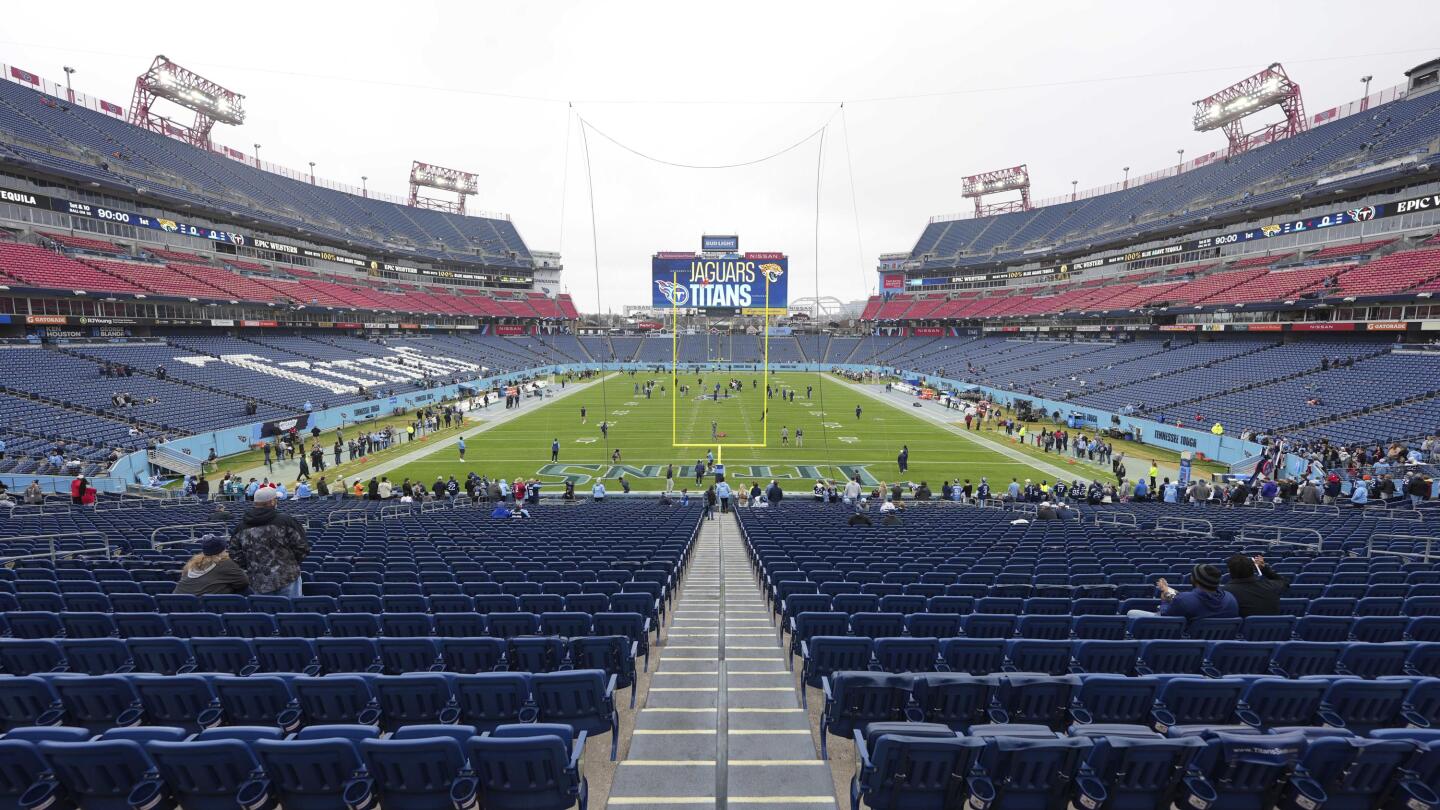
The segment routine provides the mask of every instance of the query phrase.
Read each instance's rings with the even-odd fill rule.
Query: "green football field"
[[[456,448],[446,447],[388,473],[392,482],[407,478],[427,482],[452,475],[461,480],[470,470],[495,478],[536,477],[550,485],[572,480],[579,490],[591,486],[595,477],[607,478],[607,488],[619,490],[613,480],[624,474],[636,490],[663,490],[667,465],[674,464],[676,488],[695,487],[694,465],[712,451],[724,462],[731,485],[776,479],[789,491],[809,490],[816,478],[844,479],[857,473],[867,486],[883,481],[927,482],[938,497],[942,482],[987,477],[998,491],[1013,477],[1042,479],[1047,475],[896,407],[876,400],[827,375],[810,373],[770,374],[773,396],[766,395],[766,379],[758,372],[688,374],[678,379],[689,391],[677,394],[670,374],[619,373],[594,386],[468,438],[466,460],[460,462]],[[909,472],[900,476],[896,457],[904,445],[909,446]],[[635,391],[649,379],[657,383],[650,398]],[[559,462],[550,462],[551,442],[559,439]],[[742,389],[725,396],[731,378],[738,380]],[[722,384],[720,399],[713,398],[715,382]],[[622,454],[618,464],[610,461],[616,449]],[[986,436],[1003,443],[1003,436],[987,432]],[[790,434],[788,444],[782,444],[782,429]],[[795,390],[793,403],[781,392]],[[580,407],[585,406],[587,419],[582,425]],[[803,446],[796,437],[803,430]]]

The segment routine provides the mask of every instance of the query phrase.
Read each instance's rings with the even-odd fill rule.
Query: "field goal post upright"
[[[680,269],[672,267],[667,278],[663,273],[655,281],[668,282],[670,292],[665,295],[671,315],[672,349],[671,367],[672,389],[672,448],[693,447],[716,450],[716,464],[723,464],[723,452],[725,448],[763,448],[768,446],[768,398],[762,399],[761,435],[759,442],[720,442],[717,436],[711,443],[681,442],[678,433],[678,406],[681,399],[679,377],[681,363],[678,350],[680,328],[679,319],[682,308],[702,311],[708,307],[690,307],[685,305],[696,303],[678,291],[688,289],[681,282]],[[764,283],[762,318],[762,357],[759,371],[769,386],[770,361],[769,356],[772,283],[784,273],[784,267],[773,279],[770,272],[763,270],[755,274],[753,282]],[[707,350],[706,364],[724,365],[709,358],[708,328],[705,335]],[[737,314],[743,314],[745,307],[737,308]],[[728,362],[733,365],[735,361],[733,353]],[[775,254],[783,261],[783,255]]]

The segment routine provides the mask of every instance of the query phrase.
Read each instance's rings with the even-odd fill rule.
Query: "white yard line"
[[[347,475],[346,480],[353,484],[354,480],[382,476],[395,469],[422,459],[448,447],[453,447],[461,436],[468,439],[545,406],[561,401],[579,391],[588,390],[612,376],[613,372],[594,380],[568,383],[564,389],[551,388],[556,394],[542,398],[525,398],[517,408],[505,409],[502,404],[494,404],[490,407],[497,410],[486,409],[466,412],[467,419],[479,417],[484,420],[461,433],[453,434],[434,442],[416,440],[408,443],[415,446],[414,450]],[[252,477],[259,479],[269,476],[276,480],[286,480],[290,471],[298,471],[298,463],[286,461],[274,474],[263,465],[241,473],[245,481]],[[350,428],[363,428],[365,423],[353,423]],[[312,471],[312,478],[317,478],[322,472]]]
[[[1036,459],[1015,449],[985,437],[976,431],[967,431],[948,422],[957,412],[942,408],[937,404],[913,408],[910,403],[922,400],[897,392],[885,393],[882,387],[854,383],[835,376],[831,379],[876,400],[936,424],[954,434],[961,436],[974,443],[1029,467],[1048,473],[1056,479],[1072,480],[1077,477],[1075,469],[1067,470]],[[1093,476],[1077,476],[1083,478]]]

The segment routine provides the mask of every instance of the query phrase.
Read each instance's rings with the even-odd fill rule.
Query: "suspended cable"
[[[817,152],[814,234],[814,294],[816,315],[819,316],[820,286],[820,235],[821,201],[825,132],[829,124],[828,120],[825,128],[821,128]],[[817,362],[815,375],[819,392],[819,406],[822,447],[822,453],[830,468],[831,476],[827,476],[827,480],[832,480],[836,469],[828,440],[828,429],[825,424],[828,416],[825,406],[825,382],[822,365]],[[821,332],[816,331],[816,342],[818,351]],[[817,356],[817,361],[824,359]]]
[[[848,122],[843,103],[840,110],[842,129],[845,140],[845,154],[854,222],[854,227],[857,244],[857,268],[860,278],[862,290],[867,289],[868,285],[865,277],[865,254],[858,210],[858,201],[855,184],[850,137],[848,133]]]
[[[681,168],[707,170],[739,168],[758,164],[781,156],[805,144],[821,135],[834,117],[839,107],[821,126],[801,139],[778,151],[756,159],[727,164],[689,164],[659,158],[641,151],[622,142],[596,127],[582,116],[579,117],[583,128],[587,128],[619,147],[641,158],[666,166]]]
[[[594,272],[597,318],[603,311],[601,305],[601,292],[600,265],[598,254],[598,231],[596,220],[592,168],[585,125],[581,118],[582,145],[585,157],[590,218],[592,233],[592,255],[594,262]],[[605,425],[610,414],[608,406],[608,384],[602,368],[599,382],[602,399],[601,423]],[[611,457],[607,430],[602,433],[605,446],[605,460]],[[607,344],[610,342],[607,334]]]

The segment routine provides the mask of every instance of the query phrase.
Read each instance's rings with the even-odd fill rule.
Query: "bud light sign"
[[[703,235],[702,240],[702,252],[721,252],[732,253],[738,251],[738,235]]]

